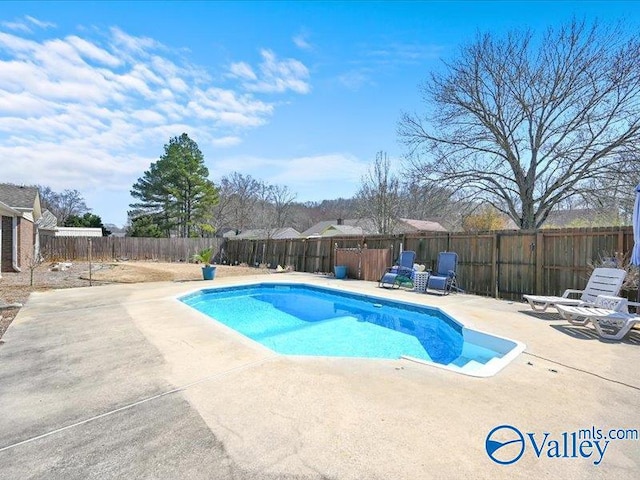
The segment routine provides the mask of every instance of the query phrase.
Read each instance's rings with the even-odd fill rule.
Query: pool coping
[[[438,306],[426,305],[426,304],[374,295],[367,293],[357,292],[347,288],[340,289],[336,287],[314,285],[305,281],[278,280],[268,281],[264,280],[256,281],[240,280],[231,284],[202,287],[193,290],[173,297],[174,300],[188,307],[203,316],[243,339],[243,343],[254,346],[276,355],[287,357],[322,358],[339,358],[360,359],[366,361],[393,361],[402,360],[442,369],[462,375],[480,378],[492,377],[505,368],[522,353],[526,350],[526,343],[501,335],[497,335],[480,329],[468,327],[458,314],[453,314]],[[466,331],[474,336],[479,335],[513,343],[513,347],[501,357],[494,358],[480,367],[467,369],[453,365],[448,365],[413,357],[409,355],[402,355],[396,359],[367,357],[350,357],[340,356],[284,354],[273,350],[258,341],[254,340],[235,329],[187,304],[182,300],[205,291],[213,291],[221,289],[248,286],[270,285],[275,284],[301,286],[332,292],[345,292],[363,299],[378,299],[393,303],[437,310],[462,328],[463,338]],[[343,286],[348,286],[348,282],[344,282]]]

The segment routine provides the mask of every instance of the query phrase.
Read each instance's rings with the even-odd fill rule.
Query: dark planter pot
[[[334,268],[335,278],[338,279],[345,279],[347,276],[347,266],[343,265],[336,265]]]
[[[215,266],[203,266],[202,269],[203,279],[206,280],[213,280],[215,276],[216,268]]]

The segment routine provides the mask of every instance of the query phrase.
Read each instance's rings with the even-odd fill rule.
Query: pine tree
[[[154,219],[159,228],[167,234],[182,237],[198,236],[200,232],[208,230],[210,210],[218,201],[218,190],[208,178],[209,172],[204,163],[204,157],[196,142],[184,133],[179,137],[170,138],[169,144],[164,146],[165,152],[143,175],[132,187],[131,195],[140,201],[129,206],[133,209],[129,215],[134,219],[141,215],[147,215]]]

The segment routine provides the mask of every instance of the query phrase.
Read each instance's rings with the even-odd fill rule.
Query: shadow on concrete
[[[563,320],[563,319],[558,312],[548,311],[543,312],[530,310],[519,310],[518,312],[540,320],[550,321],[554,321]]]
[[[601,338],[593,327],[588,325],[584,326],[579,326],[568,324],[564,325],[551,325],[552,328],[564,334],[580,340],[594,340],[606,343],[616,344],[617,343],[622,343],[632,345],[640,346],[640,330],[633,329],[621,340],[612,340]]]

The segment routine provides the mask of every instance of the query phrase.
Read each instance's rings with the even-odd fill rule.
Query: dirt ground
[[[183,263],[145,262],[127,262],[114,262],[92,263],[90,272],[88,262],[71,263],[69,269],[56,271],[53,268],[54,264],[42,264],[33,271],[33,286],[31,286],[31,273],[28,269],[18,273],[11,273],[3,272],[0,281],[0,306],[16,303],[25,304],[31,292],[53,289],[81,287],[96,286],[114,283],[131,283],[165,281],[194,281],[202,279],[200,265]],[[216,271],[216,277],[223,277],[256,274],[258,269],[244,266],[230,266],[218,265]],[[0,339],[19,311],[19,307],[0,309]]]

